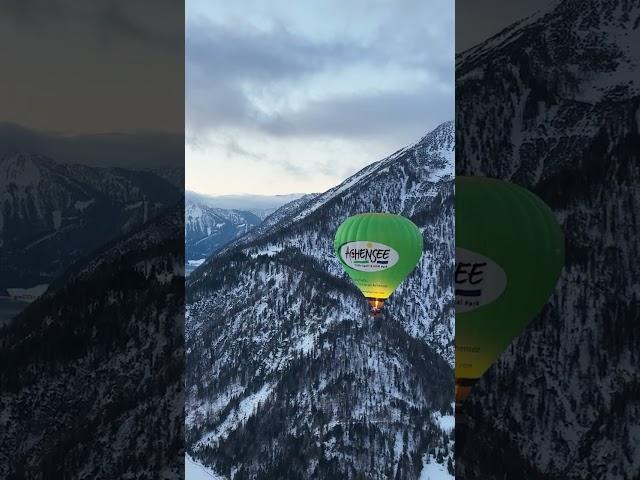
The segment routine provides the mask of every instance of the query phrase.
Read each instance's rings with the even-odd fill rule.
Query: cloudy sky
[[[9,149],[47,155],[60,162],[75,162],[103,165],[145,167],[182,165],[184,148],[184,6],[181,0],[93,0],[86,2],[71,0],[21,0],[0,2],[0,41],[5,48],[0,49],[1,76],[0,81],[0,154]]]
[[[455,31],[456,41],[456,51],[461,52],[488,38],[514,22],[522,19],[540,11],[545,11],[556,5],[560,0],[485,0],[481,1],[475,0],[456,0],[456,27]]]
[[[186,3],[186,189],[212,194],[250,193],[280,193],[322,191],[336,184],[362,167],[416,141],[439,123],[454,118],[454,9],[451,0],[367,0],[346,2],[331,0],[297,2],[285,1],[250,1],[234,2],[191,0]]]

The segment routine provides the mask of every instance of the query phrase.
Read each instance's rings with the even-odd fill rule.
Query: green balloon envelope
[[[397,287],[411,272],[417,264],[422,254],[423,242],[422,234],[414,223],[402,216],[386,213],[366,213],[347,218],[338,228],[334,240],[334,250],[344,269],[366,298],[379,300],[379,306],[390,296]]]
[[[483,177],[460,177],[456,177],[456,261],[455,282],[456,304],[456,379],[477,379],[483,374],[548,301],[554,289],[564,263],[564,240],[562,232],[551,211],[539,198],[527,190],[507,182]]]

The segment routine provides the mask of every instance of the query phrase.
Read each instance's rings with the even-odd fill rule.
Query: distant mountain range
[[[262,220],[282,206],[305,195],[301,193],[296,193],[281,195],[266,195],[248,194],[226,195],[207,195],[190,191],[186,191],[186,202],[226,210],[235,210],[251,212]]]
[[[278,215],[301,199],[306,199],[310,196],[297,194],[269,196],[255,195],[230,195],[217,197],[187,192],[185,203],[185,247],[186,269],[187,275],[200,265],[209,257],[230,243],[246,234],[262,223],[263,219],[268,218],[267,225],[275,221],[270,217],[279,218],[274,212],[279,211]]]
[[[261,219],[250,211],[230,210],[210,207],[200,203],[196,203],[188,199],[185,205],[185,258],[188,270],[192,270],[203,263],[205,259],[229,243],[261,223]]]
[[[257,227],[213,256],[187,279],[186,356],[186,445],[189,456],[227,479],[313,478],[318,479],[416,479],[423,472],[453,479],[452,403],[454,399],[453,358],[454,177],[454,123],[445,122],[416,143],[367,167],[329,191],[301,198],[281,207]],[[369,318],[365,300],[343,273],[332,249],[333,233],[346,216],[369,211],[389,211],[410,217],[423,232],[426,248],[419,266],[387,302],[382,319]]]
[[[457,152],[456,174],[504,177],[531,189],[551,206],[565,233],[567,258],[564,270],[550,303],[487,373],[469,397],[469,446],[459,452],[456,476],[463,479],[640,479],[640,445],[637,426],[640,413],[639,341],[637,272],[629,262],[640,254],[637,232],[640,197],[638,193],[640,152],[640,1],[597,0],[563,0],[549,10],[515,24],[458,57],[456,70]]]
[[[64,272],[67,267],[118,236],[134,230],[168,206],[175,204],[182,195],[181,189],[155,173],[112,168],[99,168],[82,165],[62,164],[40,155],[9,152],[0,157],[0,296],[10,287],[27,288],[43,284],[48,284]]]

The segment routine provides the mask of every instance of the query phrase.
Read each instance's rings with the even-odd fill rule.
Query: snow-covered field
[[[453,431],[455,427],[455,415],[443,415],[439,412],[435,412],[433,415],[434,422],[438,424],[441,429],[446,432],[449,433]],[[455,403],[452,404],[452,409],[455,409]]]
[[[248,396],[241,401],[237,409],[230,413],[218,428],[214,431],[205,435],[196,446],[198,447],[205,444],[215,443],[224,438],[234,429],[239,425],[246,421],[250,416],[254,414],[259,404],[265,400],[271,392],[273,386],[269,384],[265,384],[258,392]]]
[[[15,300],[23,301],[27,302],[31,302],[46,292],[48,285],[46,284],[42,284],[27,288],[6,288],[9,297]]]
[[[225,480],[224,477],[218,475],[211,470],[190,457],[189,455],[185,455],[185,480]]]
[[[433,463],[424,464],[419,480],[453,480],[455,477],[450,474],[447,470],[446,464],[438,464],[432,457],[427,460]]]

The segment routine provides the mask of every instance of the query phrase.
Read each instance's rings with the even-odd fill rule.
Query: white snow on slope
[[[453,480],[456,478],[450,474],[447,470],[446,464],[438,464],[433,457],[425,457],[425,461],[431,462],[432,463],[423,464],[423,468],[420,475],[419,480]]]
[[[76,201],[74,204],[74,208],[79,211],[83,211],[89,207],[91,205],[95,203],[95,199],[89,199],[91,200],[83,201]]]
[[[30,302],[34,300],[46,292],[49,284],[41,284],[33,287],[27,288],[7,288],[8,296],[13,298],[13,299]]]
[[[214,443],[227,437],[228,434],[248,419],[256,410],[259,404],[265,400],[271,392],[273,385],[267,383],[257,392],[244,398],[236,409],[230,413],[224,421],[213,432],[206,434],[196,445],[196,449],[204,445]]]
[[[193,459],[189,455],[185,455],[185,480],[226,480],[225,477],[221,476],[217,474],[212,470],[206,467],[200,463]]]
[[[445,432],[449,433],[453,431],[455,427],[455,415],[443,415],[439,412],[435,412],[432,417],[435,423]],[[455,403],[452,404],[452,409],[455,409]]]
[[[283,250],[283,246],[269,245],[265,246],[267,247],[257,250],[256,252],[251,254],[252,259],[253,258],[257,258],[258,256],[265,255],[270,257],[274,255]]]

